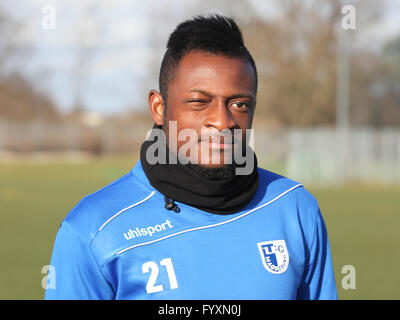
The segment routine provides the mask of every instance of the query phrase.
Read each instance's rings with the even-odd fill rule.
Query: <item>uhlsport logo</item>
[[[289,263],[289,254],[284,240],[272,240],[274,241],[261,242],[257,243],[263,264],[266,269],[270,272],[274,274],[280,274],[286,271],[288,267]]]

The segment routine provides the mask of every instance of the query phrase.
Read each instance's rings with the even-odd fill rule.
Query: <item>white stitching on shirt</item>
[[[152,191],[147,197],[140,201],[121,210],[106,221],[98,230],[98,232],[100,231],[112,220],[125,211],[130,209],[146,201],[152,197],[155,193],[155,191]]]
[[[142,246],[154,243],[175,236],[192,231],[200,230],[220,226],[239,219],[243,217],[272,203],[291,191],[299,187],[303,186],[302,184],[298,184],[294,186],[283,192],[271,200],[238,216],[228,220],[218,223],[210,225],[202,226],[184,230],[165,236],[154,240],[134,245],[118,251],[115,255],[119,255],[129,250]]]

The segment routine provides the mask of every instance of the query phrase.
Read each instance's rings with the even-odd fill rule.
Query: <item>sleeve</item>
[[[107,300],[114,299],[114,293],[112,287],[105,277],[100,266],[99,266],[92,253],[88,244],[81,237],[75,229],[67,222],[64,220],[57,234],[51,259],[51,266],[54,273],[54,285],[46,287],[44,299],[49,300],[88,300],[101,299]]]
[[[305,271],[302,283],[297,292],[298,299],[305,300],[338,300],[336,285],[333,268],[328,236],[325,224],[319,208],[318,211],[315,222],[313,227],[314,233],[313,239],[308,247],[308,262],[305,267]]]

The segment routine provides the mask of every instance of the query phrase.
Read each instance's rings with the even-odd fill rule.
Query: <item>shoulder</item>
[[[306,211],[318,211],[318,203],[315,197],[306,189],[302,183],[296,181],[281,175],[272,172],[262,168],[258,168],[259,178],[259,188],[264,197],[264,201],[272,200],[278,198],[283,205],[289,206],[303,212]]]
[[[319,225],[324,224],[323,219],[318,202],[314,195],[298,182],[277,174],[264,169],[259,168],[259,180],[260,188],[263,190],[264,198],[261,203],[274,203],[274,211],[280,214],[275,215],[285,221],[290,221],[291,225],[299,225],[305,234],[307,239],[312,239]]]
[[[84,197],[77,203],[67,215],[63,221],[67,222],[86,241],[90,241],[104,224],[111,218],[117,214],[122,210],[140,202],[151,195],[151,191],[145,188],[138,182],[136,177],[130,172],[95,192]]]

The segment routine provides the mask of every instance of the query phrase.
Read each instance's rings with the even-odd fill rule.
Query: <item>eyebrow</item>
[[[231,99],[240,98],[249,98],[253,100],[255,100],[255,98],[253,94],[236,94],[225,98]],[[189,91],[192,92],[197,92],[206,95],[210,97],[213,97],[216,96],[211,93],[204,90],[198,89],[193,89]]]

